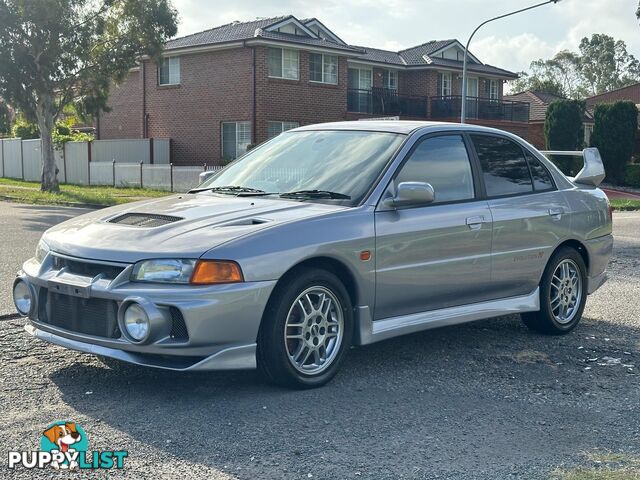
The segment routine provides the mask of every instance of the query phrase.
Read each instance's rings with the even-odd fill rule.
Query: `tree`
[[[603,34],[595,34],[589,39],[585,37],[581,41],[579,46],[580,54],[580,65],[579,69],[585,84],[587,95],[595,95],[636,83],[640,78],[640,63],[633,55],[628,53],[625,42]]]
[[[11,130],[11,113],[7,105],[0,101],[0,136],[8,134]]]
[[[620,101],[612,104],[600,104],[595,106],[594,113],[594,128],[591,138],[591,144],[599,149],[604,164],[607,177],[614,183],[622,184],[624,180],[625,167],[631,158],[633,152],[636,132],[638,127],[638,109],[632,101]]]
[[[640,62],[631,54],[627,52],[626,45],[623,41],[617,41],[608,35],[600,34],[594,34],[589,38],[585,37],[581,40],[578,53],[566,50],[560,51],[550,59],[541,59],[531,62],[530,71],[511,83],[510,87],[511,91],[535,90],[553,93],[566,98],[579,99],[629,85],[640,81]]]
[[[530,74],[526,72],[519,72],[519,78],[510,82],[510,90],[514,93],[522,92],[527,90],[541,92],[551,93],[564,98],[564,96],[562,85],[554,79],[542,78],[538,75],[534,73]]]
[[[585,102],[577,100],[558,100],[551,103],[547,109],[544,126],[544,130],[546,143],[549,150],[558,150],[573,151],[581,149],[583,141],[583,118],[585,107]],[[574,158],[565,156],[559,156],[553,160],[561,170],[567,174],[574,174]]]
[[[24,114],[28,120],[35,121],[41,133],[43,158],[42,191],[59,191],[53,148],[52,134],[56,119],[65,105],[75,101],[81,111],[92,112],[105,110],[110,83],[120,81],[142,56],[158,57],[166,40],[175,35],[177,28],[177,14],[168,0],[0,0],[0,95]]]

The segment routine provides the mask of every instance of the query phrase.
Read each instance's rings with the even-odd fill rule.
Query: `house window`
[[[159,85],[175,85],[180,84],[180,57],[167,57],[162,60],[158,68],[159,74]]]
[[[492,99],[497,100],[499,97],[498,81],[496,80],[490,80],[489,85],[489,98]]]
[[[332,84],[338,84],[338,56],[330,55],[311,53],[310,56],[310,80],[314,82],[318,82]]]
[[[296,50],[283,49],[277,48],[268,48],[268,75],[271,77],[298,80],[299,78],[299,52]]]
[[[391,70],[383,70],[383,84],[384,88],[393,90],[397,90],[398,80],[398,75],[397,71]]]
[[[231,160],[240,156],[246,152],[248,146],[251,142],[251,126],[250,122],[222,122],[222,157],[226,160]]]
[[[348,71],[348,79],[349,89],[366,90],[370,90],[372,87],[372,77],[373,77],[371,69],[349,68]]]
[[[295,128],[299,126],[299,122],[293,122],[271,121],[267,121],[268,137],[269,139],[274,137],[285,131]]]
[[[450,72],[442,72],[439,74],[440,78],[440,95],[444,97],[452,96],[452,76]]]

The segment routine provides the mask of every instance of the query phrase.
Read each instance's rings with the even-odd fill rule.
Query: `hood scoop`
[[[133,226],[150,228],[157,227],[172,223],[184,219],[180,217],[156,214],[140,213],[125,213],[109,220],[108,222],[111,223]]]
[[[247,226],[259,225],[270,222],[270,220],[259,218],[243,218],[224,223],[218,225],[218,227],[226,227]]]

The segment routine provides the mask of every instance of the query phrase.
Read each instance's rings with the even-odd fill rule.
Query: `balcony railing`
[[[494,120],[516,122],[528,122],[529,118],[529,104],[525,102],[509,101],[477,97],[467,97],[466,102],[466,117],[469,119],[490,120]],[[444,97],[430,97],[430,118],[435,119],[455,119],[460,117],[461,114],[462,96],[448,96]]]
[[[455,120],[460,118],[461,110],[462,96],[423,97],[402,95],[393,90],[382,88],[373,88],[368,90],[358,89],[349,89],[347,96],[348,112],[387,116],[398,116],[422,118]],[[467,97],[466,115],[468,119],[505,121],[510,122],[528,122],[529,116],[529,104],[525,102],[508,101],[477,97]]]
[[[427,113],[427,97],[422,97],[401,95],[395,90],[383,88],[373,88],[368,90],[354,89],[349,89],[347,95],[348,111],[352,112],[390,116],[397,116],[418,117],[425,118]]]

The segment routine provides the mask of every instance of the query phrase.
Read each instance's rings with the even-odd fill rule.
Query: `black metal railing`
[[[515,122],[528,122],[529,118],[529,104],[525,102],[509,101],[477,97],[466,97],[466,118],[470,119],[508,121]],[[430,97],[430,118],[435,119],[452,119],[459,118],[461,114],[462,98],[461,96]]]
[[[398,94],[396,90],[381,88],[366,89],[368,90],[356,89],[349,89],[347,93],[347,107],[349,112],[371,114],[375,115],[398,116],[426,118],[427,114],[427,97],[410,96]]]

